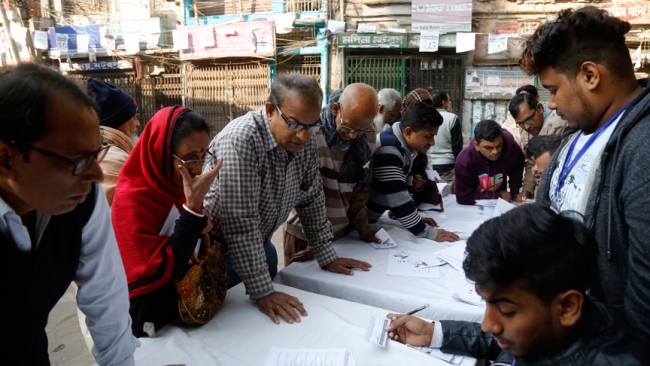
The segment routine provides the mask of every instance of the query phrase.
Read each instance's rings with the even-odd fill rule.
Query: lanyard
[[[584,154],[594,143],[602,132],[607,129],[610,125],[618,119],[622,113],[624,113],[631,103],[631,102],[613,116],[595,132],[592,135],[576,155],[574,159],[570,160],[576,145],[580,137],[584,133],[581,131],[573,140],[567,152],[558,180],[555,191],[555,195],[557,198],[567,176]]]
[[[513,359],[510,366],[514,366],[515,364],[515,359]]]

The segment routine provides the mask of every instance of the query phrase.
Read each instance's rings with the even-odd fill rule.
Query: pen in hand
[[[425,309],[429,307],[431,305],[428,303],[424,305],[406,313],[406,315],[412,315]]]

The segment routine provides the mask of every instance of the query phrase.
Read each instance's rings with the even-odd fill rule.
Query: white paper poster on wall
[[[174,30],[172,31],[173,43],[173,48],[177,50],[184,50],[189,48],[188,32],[185,30]]]
[[[34,40],[34,47],[37,49],[47,50],[48,48],[48,39],[47,32],[36,30],[34,33],[33,42]]]
[[[421,31],[420,37],[419,52],[434,52],[438,51],[439,43],[439,31]]]
[[[475,33],[456,33],[456,52],[461,53],[471,51],[475,49]]]
[[[508,35],[503,34],[499,35],[500,34],[492,34],[491,32],[488,36],[488,54],[492,54],[502,52],[506,50],[507,48]]]
[[[127,54],[128,53],[136,53],[140,51],[139,38],[137,34],[126,34],[122,37],[124,37],[125,46]]]
[[[87,53],[88,51],[90,36],[85,34],[78,34],[76,38],[77,38],[77,52],[80,53]]]

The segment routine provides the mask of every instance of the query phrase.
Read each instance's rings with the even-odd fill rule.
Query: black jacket
[[[598,260],[598,277],[589,290],[595,299],[612,307],[623,314],[630,326],[636,330],[645,342],[650,342],[650,270],[650,88],[646,79],[638,82],[644,89],[620,119],[603,151],[587,201],[585,216],[585,221],[597,240],[600,254]],[[547,166],[538,190],[538,202],[548,202],[551,178],[555,169],[562,169],[558,165],[558,157],[567,147],[571,134],[577,130],[567,129],[564,134],[562,144]]]
[[[625,331],[607,310],[605,306],[591,301],[587,299],[583,308],[583,315],[575,329],[569,337],[549,351],[534,357],[515,358],[515,366],[614,366],[630,366],[643,365],[636,356],[640,351],[639,346],[631,335]],[[462,355],[482,359],[495,360],[493,365],[510,365],[513,358],[508,352],[500,348],[491,333],[483,332],[479,323],[452,321],[442,321],[443,341],[442,352]]]

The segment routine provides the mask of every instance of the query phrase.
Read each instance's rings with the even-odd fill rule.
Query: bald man
[[[369,242],[382,242],[375,237],[376,231],[370,229],[367,217],[366,202],[369,196],[373,152],[376,140],[376,132],[372,126],[378,107],[378,97],[376,91],[369,85],[362,83],[355,83],[333,93],[329,100],[329,105],[323,108],[321,115],[323,127],[316,136],[320,158],[320,170],[322,178],[328,219],[332,223],[333,240],[338,240],[354,229],[363,240]],[[308,249],[298,216],[294,212],[288,220],[284,237],[285,255],[285,266],[294,261],[304,261],[312,259],[313,255]]]

